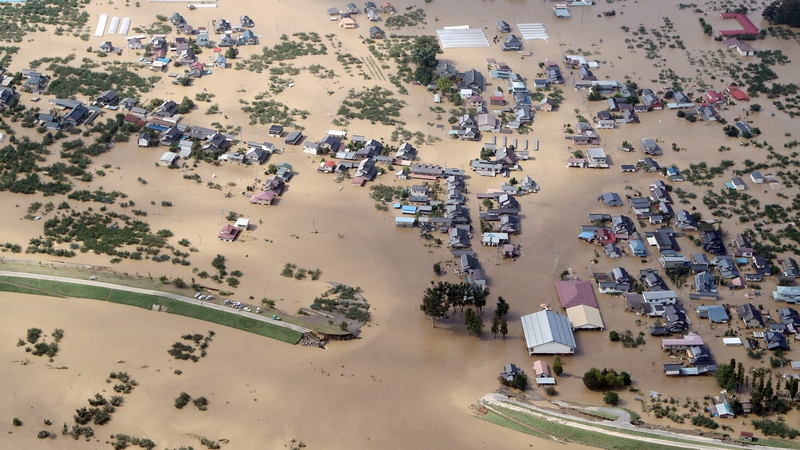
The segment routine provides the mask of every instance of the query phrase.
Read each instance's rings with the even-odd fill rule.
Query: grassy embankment
[[[93,299],[134,306],[150,310],[154,304],[166,306],[168,313],[190,317],[238,329],[278,340],[292,344],[296,344],[303,335],[299,332],[228,312],[216,310],[162,297],[94,286],[76,284],[45,280],[11,277],[0,277],[0,291],[59,297],[69,297]]]
[[[507,417],[495,413],[491,411],[482,419],[502,426],[539,437],[549,438],[549,435],[561,440],[599,448],[623,450],[638,450],[643,447],[643,442],[633,439],[621,438],[593,431],[586,430],[550,421],[544,418],[539,417],[497,406],[492,406]],[[601,426],[595,424],[591,426],[634,436],[640,436],[654,439],[669,440],[677,444],[684,443],[698,443],[687,439],[674,439],[654,434]],[[652,443],[646,443],[647,449],[662,450],[679,450],[681,446],[669,446]],[[717,447],[710,443],[709,448],[724,448],[721,446]]]

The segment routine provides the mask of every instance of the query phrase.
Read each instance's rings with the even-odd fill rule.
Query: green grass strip
[[[194,318],[226,326],[271,338],[292,344],[296,344],[303,337],[300,332],[261,321],[226,311],[221,311],[172,299],[145,294],[116,290],[112,290],[108,298],[110,302],[124,304],[149,309],[155,304],[166,306],[169,313]]]
[[[24,286],[20,286],[12,284],[10,284],[0,281],[0,291],[26,294],[39,295],[55,296],[53,293],[45,291],[38,290]]]
[[[492,411],[490,411],[480,419],[511,429],[515,431],[521,432],[544,439],[550,440],[550,438],[531,429],[506,418]]]
[[[78,298],[84,298],[98,300],[107,300],[110,289],[102,287],[69,283],[31,278],[13,277],[0,277],[0,279],[4,279],[12,283],[31,287],[43,291],[48,291],[54,294]]]
[[[595,432],[553,422],[546,419],[533,416],[528,414],[497,406],[492,406],[515,420],[561,439],[589,446],[615,450],[640,450],[645,444],[648,450],[681,450],[682,447],[650,443],[608,435],[601,432]],[[673,440],[667,437],[655,435],[647,435],[648,438],[664,440]],[[614,430],[621,432],[623,430]]]
[[[107,300],[113,303],[139,307],[150,310],[154,304],[167,306],[168,313],[193,318],[210,322],[271,338],[295,345],[302,337],[302,333],[293,330],[226,311],[220,311],[171,299],[156,296],[113,289],[54,281],[12,277],[0,277],[0,291],[37,295],[45,295],[56,296],[60,294],[76,298],[85,298],[99,300]]]

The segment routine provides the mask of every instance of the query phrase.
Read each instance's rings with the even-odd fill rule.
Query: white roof
[[[723,338],[723,341],[724,345],[742,345],[742,342],[740,338]]]
[[[557,343],[575,349],[576,343],[568,318],[555,312],[543,310],[532,314],[521,317],[521,320],[526,341],[526,346],[530,349],[549,343]]]
[[[178,156],[176,153],[170,152],[165,152],[160,159],[161,161],[170,162],[174,161]]]
[[[596,328],[603,329],[604,325],[598,308],[585,305],[579,305],[566,309],[569,321],[573,329],[584,328]]]
[[[650,301],[654,300],[667,299],[673,298],[677,296],[675,291],[670,290],[666,291],[647,291],[642,293],[643,297],[644,297],[645,301]]]
[[[249,225],[250,221],[250,219],[248,218],[240,218],[235,222],[235,226],[239,227],[241,226],[245,226]]]

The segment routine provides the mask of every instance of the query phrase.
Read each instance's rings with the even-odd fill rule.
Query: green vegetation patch
[[[515,431],[521,432],[545,439],[549,439],[550,438],[529,428],[521,425],[515,422],[492,411],[489,411],[486,415],[482,417],[482,420],[511,429]]]
[[[288,36],[284,34],[280,37],[281,41],[272,47],[264,47],[261,54],[254,54],[240,62],[236,62],[234,68],[237,70],[248,70],[253,72],[260,73],[267,68],[274,62],[292,60],[302,56],[315,55],[327,55],[327,48],[321,41],[319,34],[315,32],[306,33],[302,32],[292,34],[298,40],[290,40]]]
[[[509,409],[495,406],[500,411],[515,420],[543,433],[549,434],[558,438],[585,445],[607,449],[624,450],[639,450],[644,444],[640,441],[612,436],[599,432],[585,430],[549,421],[543,418],[536,417]],[[683,447],[670,446],[652,443],[647,443],[647,448],[655,450],[678,450]],[[649,435],[649,437],[657,438],[657,436]]]
[[[149,92],[151,81],[134,72],[135,66],[131,63],[120,63],[114,60],[114,63],[106,65],[102,71],[95,71],[82,67],[74,67],[55,63],[48,65],[47,70],[53,72],[53,78],[48,87],[48,92],[58,98],[71,98],[78,94],[93,97],[107,90],[114,89],[120,98],[129,97],[138,97],[139,93]]]
[[[107,300],[111,289],[101,287],[69,283],[47,280],[31,278],[14,277],[2,276],[0,280],[23,286],[29,286],[35,292],[25,292],[41,295],[45,292],[52,296],[65,296],[79,298],[84,298],[98,300]]]
[[[358,92],[353,89],[350,90],[347,98],[343,102],[336,114],[349,120],[356,119],[368,120],[373,124],[379,122],[384,125],[392,126],[405,124],[399,118],[401,109],[407,104],[405,101],[395,98],[392,92],[379,86],[374,86]]]
[[[416,26],[420,24],[427,24],[426,20],[426,14],[422,8],[417,8],[416,10],[399,15],[393,15],[386,19],[385,24],[387,28],[395,28]]]
[[[264,125],[273,123],[285,126],[293,126],[302,129],[295,122],[297,116],[302,119],[306,119],[311,114],[306,110],[290,109],[282,103],[272,100],[264,100],[270,95],[267,93],[261,93],[255,96],[255,101],[251,102],[240,100],[243,105],[241,108],[242,111],[249,114],[250,120],[250,125],[260,124]]]
[[[207,321],[271,338],[292,344],[296,344],[302,337],[302,333],[250,318],[238,315],[225,311],[220,311],[175,300],[157,296],[84,285],[54,281],[2,276],[0,280],[0,290],[10,292],[16,292],[29,294],[57,296],[61,293],[66,296],[110,301],[114,303],[124,304],[149,309],[155,304],[166,306],[169,313]],[[23,286],[32,286],[28,290]]]
[[[77,32],[87,24],[89,13],[81,9],[90,2],[86,0],[38,0],[29,2],[11,3],[0,3],[0,18],[2,18],[3,26],[0,30],[0,40],[10,42],[22,42],[25,35],[30,32],[44,31],[47,29],[42,25],[54,25],[63,30],[62,26],[71,29]]]

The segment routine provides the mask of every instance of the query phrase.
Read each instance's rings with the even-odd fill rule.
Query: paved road
[[[603,422],[604,428],[597,427],[596,423],[585,419],[560,413],[550,410],[546,410],[533,405],[519,403],[500,394],[490,393],[481,398],[481,403],[490,410],[502,415],[502,411],[493,410],[493,406],[499,406],[541,418],[564,425],[612,436],[633,440],[650,443],[696,450],[704,450],[726,448],[742,449],[741,445],[729,444],[711,438],[687,435],[660,430],[651,430],[634,427],[630,424],[624,424],[619,421],[609,422]],[[651,434],[655,437],[649,437],[608,430],[606,427],[632,429],[642,433]],[[759,448],[767,450],[780,450],[774,447],[760,446]],[[691,444],[684,441],[694,441],[697,443]],[[675,442],[674,439],[681,439],[681,442]]]
[[[237,309],[202,301],[197,299],[166,292],[133,287],[93,280],[85,280],[72,278],[20,272],[0,271],[0,276],[4,276],[24,278],[54,281],[93,286],[164,297],[191,304],[205,307],[233,314],[240,315],[274,325],[303,333],[310,331],[309,329],[281,321],[277,321],[254,313],[248,313]]]

